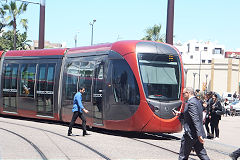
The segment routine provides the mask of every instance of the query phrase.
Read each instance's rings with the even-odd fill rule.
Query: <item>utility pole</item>
[[[173,33],[174,17],[174,0],[168,0],[168,4],[167,15],[167,21],[166,36],[166,43],[173,45]]]
[[[90,21],[89,26],[90,24],[92,28],[91,41],[91,47],[93,44],[93,28],[95,22],[96,22],[95,18],[92,23]]]
[[[40,0],[40,17],[39,32],[39,36],[38,49],[43,49],[44,47],[44,42],[45,26],[45,0]]]

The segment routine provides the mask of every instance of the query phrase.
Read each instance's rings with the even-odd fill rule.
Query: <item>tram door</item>
[[[94,69],[93,87],[93,96],[92,100],[93,104],[93,123],[96,125],[103,125],[103,82],[104,64],[101,60],[101,62],[97,62]]]
[[[50,64],[39,64],[37,76],[37,90],[36,94],[37,106],[37,114],[43,116],[53,116],[53,108],[54,102],[53,104],[54,88],[54,78],[55,68],[55,64],[48,63]]]
[[[16,98],[17,92],[17,82],[18,70],[19,64],[6,64],[4,65],[3,82],[3,111],[8,112],[17,112],[17,96]]]

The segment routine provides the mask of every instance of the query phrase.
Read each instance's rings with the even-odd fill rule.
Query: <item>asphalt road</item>
[[[105,159],[122,160],[143,160],[157,159],[168,160],[177,160],[180,146],[180,139],[183,133],[169,134],[146,134],[100,130],[92,130],[88,131],[91,135],[84,137],[82,135],[82,130],[79,128],[74,128],[73,131],[74,136],[67,136],[68,125],[61,123],[52,123],[44,121],[37,121],[26,119],[20,119],[8,117],[0,117],[0,160],[11,159],[49,159],[56,160],[83,159],[90,160],[88,159],[99,160]],[[205,147],[209,156],[213,160],[230,160],[228,154],[239,147],[240,147],[240,116],[236,117],[222,117],[220,124],[220,140],[205,140]],[[193,151],[189,159],[198,159],[198,158]]]

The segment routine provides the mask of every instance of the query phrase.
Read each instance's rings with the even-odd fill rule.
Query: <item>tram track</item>
[[[110,134],[119,136],[123,136],[125,137],[144,144],[159,148],[166,151],[170,152],[176,155],[179,155],[179,152],[177,152],[174,150],[170,149],[166,147],[164,147],[142,140],[143,139],[167,140],[173,139],[180,142],[181,139],[178,137],[173,136],[171,135],[163,134],[145,133],[141,133],[136,136],[137,135],[127,134],[118,134],[111,131],[107,131],[107,130],[103,133]],[[227,156],[229,155],[229,153],[215,148],[205,146],[205,149],[222,155]],[[221,145],[225,147],[229,147],[230,146],[226,144],[222,144],[217,142],[212,142],[214,143],[218,143],[216,144]],[[189,159],[193,160],[197,160],[195,158],[189,157]],[[190,156],[198,156],[195,154],[191,153]]]
[[[15,125],[29,128],[40,130],[46,132],[51,133],[55,135],[59,136],[74,142],[88,149],[98,155],[104,159],[108,160],[112,160],[110,158],[103,154],[91,147],[83,143],[71,138],[67,136],[62,135],[58,133],[56,133],[52,131],[47,130],[35,127],[29,126],[24,125],[15,123],[9,122],[0,121],[1,122],[3,123]],[[66,158],[68,158],[67,156]]]
[[[217,153],[228,156],[229,154],[229,153],[219,150],[217,150],[217,149],[205,146],[206,151],[207,150],[210,150]],[[216,143],[220,145],[222,145],[227,147],[230,145],[223,144],[216,142],[213,141],[212,143]],[[180,139],[176,137],[176,140],[180,140]],[[152,134],[152,136],[157,136],[154,134]],[[167,135],[165,136],[169,137],[169,135]],[[163,133],[162,135],[164,136]],[[172,137],[174,137],[173,135]]]
[[[105,130],[103,133],[109,134],[112,135],[122,136],[138,142],[145,144],[149,146],[155,147],[160,149],[171,153],[178,156],[179,154],[179,152],[177,152],[174,150],[170,149],[166,147],[160,146],[140,139],[152,139],[169,140],[171,139],[180,140],[180,138],[174,136],[162,134],[160,135],[161,136],[147,133],[140,133],[137,135],[129,134],[125,132],[125,134],[116,134],[116,132],[109,131]],[[189,160],[197,160],[197,159],[189,157]],[[189,155],[194,156],[196,156],[197,155],[191,154]],[[121,133],[123,133],[122,131]]]
[[[143,143],[149,146],[155,147],[166,151],[171,153],[175,155],[180,155],[178,154],[180,153],[173,149],[169,149],[168,147],[163,146],[154,144],[154,143],[144,141],[144,139],[166,140],[170,140],[172,139],[180,142],[180,139],[181,138],[170,135],[162,134],[147,133],[134,135],[126,132],[118,132],[106,130],[104,130],[99,132],[99,133],[103,133],[105,134],[118,136],[125,137],[138,142],[141,143]],[[30,128],[39,130],[50,133],[54,134],[67,139],[81,145],[90,150],[101,157],[105,159],[110,160],[110,158],[103,154],[99,152],[93,148],[83,143],[71,138],[52,131],[47,130],[35,127],[29,126],[24,125],[10,122],[0,121],[0,122],[8,124],[17,125]],[[223,155],[228,156],[229,154],[227,152],[210,147],[207,147],[205,146],[206,149],[213,152]],[[193,160],[197,160],[195,158],[189,157],[189,159]],[[192,154],[191,152],[190,156],[197,156],[196,154]],[[223,145],[224,147],[224,143],[219,145]],[[70,159],[67,157],[66,157],[66,158]]]
[[[37,148],[37,145],[33,143],[33,142],[21,135],[15,132],[8,130],[9,129],[0,128],[0,130],[2,130],[17,136],[18,137],[19,137],[31,145],[37,152],[41,157],[43,160],[48,160],[48,159],[45,155],[39,148],[38,146]]]
[[[153,146],[160,148],[173,153],[178,154],[180,153],[160,146],[147,142],[141,140],[136,138],[133,138],[133,140],[143,143]],[[226,156],[230,155],[228,154],[230,153],[221,150],[209,147],[204,146],[206,147],[204,148],[208,151],[212,151],[219,154]],[[217,143],[219,144],[223,146],[229,147],[228,146],[228,145]],[[193,156],[197,156],[196,154],[192,154],[192,153],[189,155]],[[190,159],[195,160],[194,158],[189,157]],[[153,134],[152,134],[152,136],[157,136]],[[179,143],[181,142],[177,139],[175,140],[179,141]],[[167,137],[169,137],[168,134]],[[213,143],[215,143],[214,141]]]

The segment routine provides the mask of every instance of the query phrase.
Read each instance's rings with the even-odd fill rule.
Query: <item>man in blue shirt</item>
[[[83,104],[82,103],[82,95],[85,91],[85,88],[81,88],[80,87],[79,92],[76,93],[74,97],[73,104],[73,108],[72,110],[73,114],[71,122],[69,126],[68,132],[68,136],[71,136],[72,134],[72,128],[74,125],[77,118],[78,116],[82,121],[82,126],[83,132],[83,136],[88,135],[89,135],[86,131],[86,119],[83,114],[83,112],[88,113],[88,110],[84,108]]]

